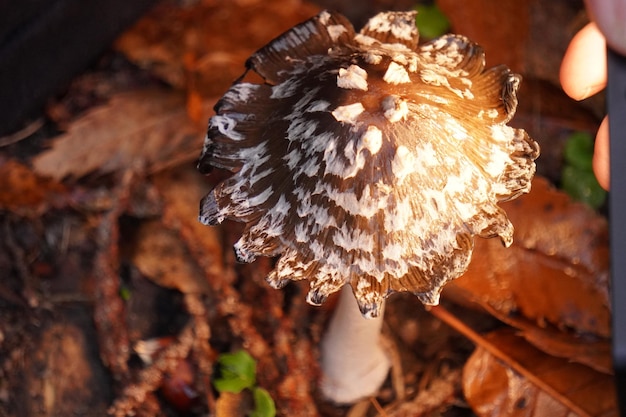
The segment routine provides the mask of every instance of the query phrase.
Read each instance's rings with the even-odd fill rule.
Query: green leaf
[[[606,197],[606,192],[598,183],[593,172],[592,165],[592,161],[594,149],[594,142],[593,138],[589,133],[583,132],[574,132],[568,139],[565,145],[563,154],[564,162],[561,179],[561,188],[571,197],[576,200],[581,201],[596,209],[604,204]]]
[[[570,165],[578,169],[590,171],[592,170],[592,160],[594,149],[594,142],[592,137],[589,133],[583,132],[576,132],[571,134],[565,145],[564,152],[564,159],[567,165]]]
[[[414,7],[418,12],[416,18],[416,22],[420,35],[421,36],[427,39],[432,39],[444,34],[449,30],[450,24],[447,18],[435,4],[431,5],[425,5],[421,4]]]
[[[132,294],[130,289],[128,287],[124,286],[122,286],[121,288],[120,286],[119,293],[120,297],[125,301],[129,301],[131,297]]]
[[[249,417],[273,417],[276,415],[276,411],[275,404],[273,400],[268,391],[262,388],[257,387],[253,389],[253,394],[255,406],[255,409],[251,412]]]
[[[242,350],[234,353],[228,353],[222,354],[218,357],[217,362],[219,366],[219,376],[213,380],[214,387],[220,392],[240,393],[244,389],[254,387],[256,380],[256,361],[246,352]]]
[[[602,206],[606,198],[606,191],[601,187],[592,171],[588,170],[581,170],[571,165],[565,166],[562,172],[561,185],[563,190],[574,199],[583,202],[596,209]]]

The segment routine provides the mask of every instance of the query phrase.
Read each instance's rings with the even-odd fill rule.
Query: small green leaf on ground
[[[592,136],[585,132],[575,132],[569,138],[565,145],[563,156],[564,160],[561,181],[561,187],[568,195],[574,199],[585,203],[593,208],[598,208],[603,205],[606,198],[606,192],[599,184],[593,172],[592,163],[594,144]]]
[[[592,159],[594,148],[593,138],[589,133],[583,132],[576,132],[571,134],[565,145],[564,152],[564,159],[567,164],[582,170],[592,170]]]
[[[562,173],[561,185],[564,191],[575,200],[584,202],[593,208],[599,208],[604,202],[606,198],[606,192],[599,184],[593,172],[580,170],[572,166],[565,166]]]
[[[250,417],[274,417],[276,414],[276,410],[274,401],[270,395],[268,391],[262,388],[257,387],[253,389],[253,394],[255,406],[255,409],[250,413]]]
[[[234,353],[226,353],[219,356],[217,361],[219,366],[219,377],[215,378],[213,382],[214,387],[220,392],[225,392],[238,393],[247,388],[251,388],[255,385],[256,379],[256,362],[246,351],[239,351]]]
[[[122,286],[119,290],[119,294],[121,298],[125,301],[129,301],[131,297],[132,293],[130,289],[131,288],[125,287],[127,286]]]

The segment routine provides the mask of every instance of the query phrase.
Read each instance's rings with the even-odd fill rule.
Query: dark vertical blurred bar
[[[61,92],[71,79],[93,62],[114,39],[124,29],[155,3],[155,0],[5,0],[0,0],[0,136],[18,128],[27,118],[39,114],[45,102],[50,96]]]
[[[626,57],[608,50],[608,83],[607,90],[609,117],[610,143],[610,189],[609,212],[611,249],[612,315],[613,357],[619,407],[621,416],[626,417]]]

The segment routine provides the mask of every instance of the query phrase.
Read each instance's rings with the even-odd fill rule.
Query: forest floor
[[[561,2],[523,2],[503,1],[502,11],[486,17],[470,5],[451,9],[446,0],[440,2],[454,29],[477,39],[487,51],[487,64],[506,63],[525,76],[517,115],[511,124],[526,129],[543,147],[532,192],[503,206],[516,228],[515,243],[507,250],[498,241],[477,239],[471,270],[444,290],[441,306],[427,309],[411,294],[393,294],[386,305],[383,341],[392,363],[391,374],[377,395],[350,406],[335,406],[320,395],[319,343],[336,303],[332,296],[321,308],[306,304],[307,282],[295,282],[280,290],[271,289],[265,280],[274,260],[261,258],[251,264],[236,264],[232,248],[244,226],[231,222],[209,228],[197,222],[199,201],[223,176],[202,177],[195,168],[214,103],[241,73],[247,56],[283,31],[317,13],[320,6],[295,1],[207,0],[180,5],[165,0],[118,39],[93,67],[75,79],[65,93],[53,99],[28,135],[0,143],[0,416],[241,416],[257,411],[249,389],[237,394],[216,391],[213,381],[221,375],[216,362],[221,354],[245,350],[256,361],[256,386],[266,389],[280,416],[617,416],[610,357],[610,315],[608,289],[608,237],[606,217],[559,191],[564,144],[573,132],[595,132],[603,109],[597,100],[580,104],[567,99],[558,87],[558,65],[567,40],[581,24],[581,10]],[[570,28],[557,45],[544,45],[539,27],[546,14],[554,20],[554,7],[563,7],[553,26]],[[510,3],[530,18],[496,27],[503,35],[494,37],[486,19],[512,20]],[[389,3],[381,1],[354,8],[357,23]],[[470,22],[484,19],[482,28],[473,27]],[[554,49],[547,56],[537,44]]]

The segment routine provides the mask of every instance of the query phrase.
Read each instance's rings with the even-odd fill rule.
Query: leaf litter
[[[394,365],[391,377],[376,397],[349,408],[328,404],[318,395],[318,343],[333,304],[315,309],[304,303],[305,288],[295,282],[282,291],[271,290],[263,280],[272,263],[264,259],[251,266],[237,266],[230,248],[240,231],[235,223],[208,229],[197,222],[197,203],[218,178],[201,178],[193,167],[204,133],[197,120],[207,119],[215,96],[227,88],[249,53],[284,29],[317,12],[314,6],[287,8],[276,2],[223,2],[206,0],[182,7],[165,2],[118,40],[116,46],[140,67],[141,89],[116,93],[76,117],[62,111],[64,100],[56,104],[67,132],[50,140],[50,148],[32,158],[32,169],[4,149],[0,159],[0,219],[5,237],[0,243],[0,268],[9,273],[0,284],[0,404],[13,415],[55,415],[89,405],[92,415],[202,415],[209,411],[224,416],[250,412],[251,398],[227,398],[210,387],[217,354],[244,349],[257,360],[257,384],[267,390],[276,403],[278,415],[396,415],[612,415],[616,402],[611,390],[608,285],[608,241],[604,217],[574,202],[539,178],[531,193],[506,207],[516,228],[515,246],[504,254],[496,242],[478,240],[469,273],[444,291],[444,305],[465,324],[453,330],[441,314],[427,312],[409,297],[391,297],[387,312],[385,335]],[[72,385],[63,371],[46,377],[37,369],[60,369],[58,364],[27,358],[26,349],[44,351],[55,340],[56,355],[81,357]],[[182,411],[164,393],[182,362],[193,374],[183,382],[199,396]],[[137,343],[156,338],[172,340],[148,363],[138,362]],[[241,15],[241,33],[230,39],[224,25]],[[146,72],[162,79],[169,85],[145,85]],[[211,76],[207,68],[220,68],[219,76]],[[265,27],[266,21],[277,21],[277,27]],[[215,25],[200,25],[209,18]]]

